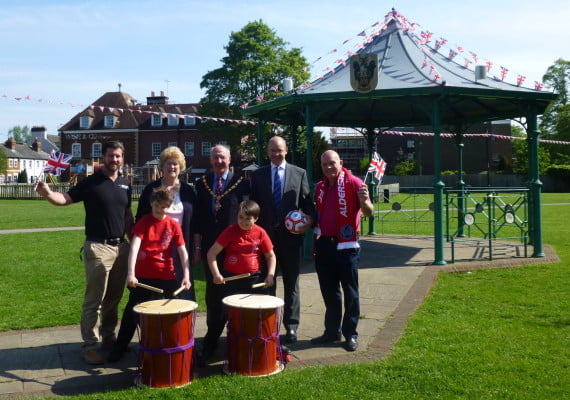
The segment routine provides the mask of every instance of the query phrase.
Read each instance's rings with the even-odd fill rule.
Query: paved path
[[[323,330],[323,304],[312,262],[303,263],[301,282],[302,312],[298,343],[291,346],[295,358],[286,368],[301,368],[314,365],[349,363],[378,360],[388,355],[394,344],[401,334],[409,317],[421,303],[437,278],[439,271],[460,272],[483,268],[493,268],[559,261],[549,246],[545,246],[546,258],[523,258],[524,252],[520,243],[497,242],[493,250],[494,261],[488,261],[488,250],[485,243],[457,243],[455,253],[456,263],[443,266],[432,266],[433,257],[433,237],[386,235],[363,238],[360,270],[361,318],[359,325],[359,350],[353,353],[345,352],[340,343],[316,348],[310,344],[310,339],[321,334]],[[67,395],[115,390],[132,387],[137,371],[137,351],[131,351],[118,363],[99,366],[89,366],[80,359],[80,337],[78,325],[34,330],[5,332],[0,334],[0,398]],[[212,374],[221,374],[224,361],[224,349],[220,349],[218,356],[211,365],[196,370],[195,379]],[[195,335],[198,347],[205,332],[205,314],[199,313],[196,320]],[[446,249],[446,259],[451,259],[449,245]],[[131,347],[136,350],[134,342]]]

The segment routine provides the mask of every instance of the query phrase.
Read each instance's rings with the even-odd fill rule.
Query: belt
[[[321,235],[318,240],[323,240],[327,242],[334,243],[338,243],[338,238],[335,236],[325,236]]]
[[[85,241],[89,241],[104,244],[106,245],[117,246],[126,241],[125,240],[125,239],[121,237],[107,238],[101,238],[89,236],[87,236]]]

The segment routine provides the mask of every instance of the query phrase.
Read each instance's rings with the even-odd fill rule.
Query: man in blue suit
[[[290,233],[284,226],[284,219],[289,211],[300,209],[314,220],[315,216],[315,208],[312,200],[306,170],[286,162],[286,157],[288,150],[285,140],[281,137],[275,136],[268,141],[268,156],[271,163],[258,169],[252,174],[251,191],[250,198],[260,204],[261,212],[257,224],[264,228],[269,235],[274,245],[278,268],[281,272],[284,288],[284,308],[283,323],[286,330],[284,342],[289,344],[297,342],[297,332],[300,316],[300,302],[299,279],[300,250],[304,236]]]

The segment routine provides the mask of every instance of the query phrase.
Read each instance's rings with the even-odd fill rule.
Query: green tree
[[[14,126],[13,128],[9,129],[8,133],[8,137],[12,137],[17,143],[25,143],[32,138],[32,136],[30,130],[27,126]]]
[[[17,183],[28,183],[28,175],[26,169],[25,169],[18,174]]]
[[[228,43],[224,48],[228,54],[221,60],[222,66],[204,74],[200,87],[206,89],[205,95],[201,100],[201,115],[232,119],[242,119],[242,105],[258,101],[265,101],[284,94],[282,90],[277,91],[283,78],[291,77],[299,84],[310,78],[306,69],[308,65],[299,48],[286,49],[287,42],[277,36],[275,32],[261,20],[247,23],[239,32],[232,32]],[[249,125],[220,123],[209,121],[201,126],[201,132],[206,136],[219,137],[223,135],[229,142],[238,143],[243,157],[252,160],[256,154],[256,145],[257,127]],[[264,143],[275,133],[276,126],[267,126],[264,132]]]
[[[513,156],[515,160],[513,168],[513,172],[520,174],[528,175],[529,171],[529,162],[528,145],[526,140],[516,139],[512,141]],[[551,162],[550,155],[547,149],[543,146],[539,146],[539,170],[542,174],[546,172]],[[519,126],[512,126],[512,137],[526,138],[526,132]]]
[[[548,68],[543,78],[544,83],[553,88],[555,92],[559,95],[557,99],[549,105],[541,119],[540,129],[547,139],[563,141],[570,141],[570,62],[559,58],[553,65]],[[561,164],[565,164],[570,156],[570,146],[552,144],[547,146],[553,163]]]
[[[0,174],[6,174],[7,170],[7,165],[8,161],[6,156],[2,150],[0,150]],[[0,144],[0,146],[3,146],[3,144]]]
[[[394,175],[398,176],[402,176],[415,175],[416,173],[417,168],[416,161],[414,160],[406,160],[395,165],[393,172]]]

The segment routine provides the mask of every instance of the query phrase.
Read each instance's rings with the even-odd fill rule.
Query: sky
[[[204,94],[199,85],[205,73],[220,67],[231,33],[239,31],[249,22],[261,20],[275,31],[276,35],[288,42],[287,48],[299,47],[311,66],[311,73],[316,76],[327,67],[334,67],[331,51],[336,50],[335,59],[359,40],[358,34],[383,19],[393,7],[411,21],[419,24],[418,31],[431,31],[433,40],[444,37],[450,47],[461,46],[466,52],[475,52],[480,60],[491,60],[496,67],[503,66],[509,69],[509,79],[514,82],[518,73],[527,77],[523,86],[532,87],[558,58],[570,60],[570,2],[566,0],[522,0],[480,1],[358,0],[354,1],[322,0],[96,0],[0,0],[0,140],[4,141],[13,126],[45,126],[49,134],[57,134],[57,129],[105,93],[120,89],[144,103],[151,92],[165,91],[172,103],[197,103]]]

